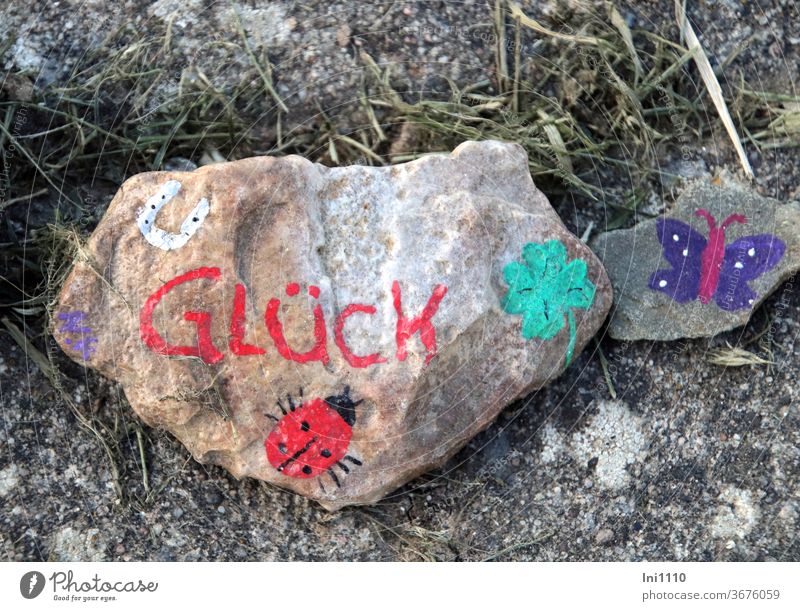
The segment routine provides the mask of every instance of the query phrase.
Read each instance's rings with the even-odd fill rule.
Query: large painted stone
[[[515,144],[467,142],[448,155],[432,156],[394,167],[324,167],[295,156],[253,158],[182,172],[145,173],[130,178],[120,189],[63,288],[55,320],[54,336],[69,356],[121,383],[133,408],[148,424],[166,428],[179,438],[199,461],[221,465],[237,477],[253,476],[293,490],[334,509],[349,504],[368,503],[444,461],[493,420],[506,404],[557,377],[602,324],[612,301],[609,280],[595,255],[568,231],[530,178],[525,151]]]
[[[800,269],[800,206],[762,197],[750,189],[729,180],[693,182],[679,197],[673,209],[661,217],[637,224],[634,228],[601,234],[591,245],[606,267],[614,288],[615,302],[608,333],[618,340],[672,340],[680,338],[709,337],[745,324],[754,310],[783,281]]]

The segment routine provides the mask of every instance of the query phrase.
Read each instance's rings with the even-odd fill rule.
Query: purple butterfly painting
[[[786,246],[784,242],[772,234],[751,235],[740,238],[726,246],[725,241],[725,231],[731,223],[745,224],[748,220],[741,214],[731,214],[718,228],[714,218],[707,210],[699,209],[694,214],[707,220],[709,228],[708,239],[685,223],[674,219],[659,219],[656,224],[657,237],[662,247],[664,259],[671,265],[671,269],[659,269],[650,276],[649,288],[664,293],[680,304],[698,300],[705,305],[713,298],[719,308],[730,312],[751,307],[758,296],[747,284],[777,265],[785,252]]]

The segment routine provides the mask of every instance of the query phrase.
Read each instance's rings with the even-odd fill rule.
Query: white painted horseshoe
[[[156,194],[148,199],[145,207],[138,210],[137,225],[145,239],[151,244],[163,250],[172,250],[180,248],[186,244],[203,223],[210,210],[210,204],[206,198],[202,198],[182,222],[179,233],[169,233],[155,226],[156,217],[160,211],[181,190],[181,184],[175,180],[168,180],[159,190]]]

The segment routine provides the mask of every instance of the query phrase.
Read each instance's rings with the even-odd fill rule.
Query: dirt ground
[[[800,560],[800,392],[796,383],[800,364],[800,290],[792,279],[776,290],[745,327],[713,339],[665,343],[613,341],[601,334],[557,381],[509,408],[443,468],[416,480],[374,506],[329,513],[310,501],[256,481],[237,481],[221,469],[198,464],[168,433],[143,427],[125,402],[122,389],[60,358],[74,403],[114,424],[121,444],[117,474],[95,436],[82,426],[35,359],[0,325],[0,558],[16,560]],[[203,2],[196,0],[116,3],[110,10],[103,0],[40,2],[10,0],[0,10],[0,73],[29,70],[39,88],[67,81],[111,31],[128,22],[144,33],[156,23],[170,22],[178,62],[195,62],[211,79],[235,78],[236,58],[224,66],[206,42],[232,36],[232,11],[238,11],[247,34],[269,48],[277,94],[287,103],[286,125],[299,130],[320,113],[358,122],[355,98],[363,70],[355,50],[366,49],[377,62],[391,66],[394,86],[410,99],[447,93],[447,77],[462,86],[490,77],[495,69],[491,35],[492,7],[482,1],[446,2]],[[795,76],[800,68],[800,11],[793,1],[698,1],[689,14],[713,64],[727,62],[724,75],[742,74],[755,88],[796,96]],[[759,192],[783,200],[797,198],[800,175],[794,148],[747,147]],[[721,129],[700,141],[691,140],[692,164],[674,167],[703,177],[739,169],[734,153]],[[3,246],[53,220],[54,207],[39,199],[0,208]],[[709,362],[710,349],[756,341],[761,333],[770,340],[772,365],[724,368]],[[617,5],[630,27],[658,30],[675,21],[671,2],[645,0]],[[555,205],[570,228],[577,232],[609,213],[602,203],[578,206],[559,198]],[[576,2],[519,2],[527,14],[545,21]],[[114,191],[97,188],[95,206],[99,215]],[[48,340],[34,324],[26,331],[40,351]],[[679,182],[650,195],[662,204]],[[521,43],[536,59],[536,37],[530,36]],[[157,100],[172,94],[168,84],[150,94]],[[274,135],[274,127],[263,127],[264,141]],[[618,184],[607,177],[610,194]]]

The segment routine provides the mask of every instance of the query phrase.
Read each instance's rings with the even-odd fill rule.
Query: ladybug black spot
[[[312,469],[309,465],[305,465],[302,469],[303,473],[307,475],[311,474],[312,473]]]
[[[328,449],[323,449],[320,454],[321,454],[321,456],[325,458],[329,458],[331,455],[331,451]]]
[[[278,447],[279,451],[283,454],[286,454],[287,452],[287,448],[285,444],[283,443],[279,443]]]
[[[309,430],[310,426],[308,422],[306,421],[302,421],[301,424],[301,430],[305,432]]]

